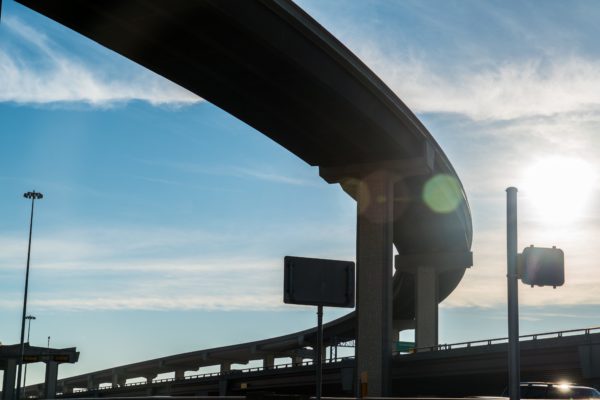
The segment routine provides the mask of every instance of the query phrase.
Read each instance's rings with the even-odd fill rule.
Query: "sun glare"
[[[595,184],[596,177],[592,165],[580,159],[555,156],[541,159],[529,167],[525,172],[519,191],[526,198],[544,221],[551,223],[562,223],[569,222],[581,217],[591,197]]]

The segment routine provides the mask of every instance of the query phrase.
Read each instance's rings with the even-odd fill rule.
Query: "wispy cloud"
[[[281,233],[281,229],[270,225],[260,232],[223,232],[218,234],[192,229],[138,228],[102,228],[57,232],[52,235],[38,234],[34,244],[34,273],[31,277],[32,290],[31,305],[37,309],[63,309],[74,310],[101,309],[105,310],[124,309],[149,310],[187,309],[254,310],[283,308],[281,297],[282,264],[286,243],[302,244],[308,238],[325,245],[326,251],[316,249],[313,255],[353,259],[352,239],[349,247],[337,240],[350,232],[337,226],[299,226],[292,232]],[[19,308],[18,295],[27,243],[21,238],[3,235],[0,239],[0,267],[3,271],[3,280],[0,284],[0,290],[7,295],[0,301],[0,308]]]
[[[268,182],[277,183],[295,186],[318,186],[326,184],[318,177],[316,172],[310,177],[299,177],[281,173],[269,167],[255,167],[236,165],[207,165],[188,163],[158,162],[154,160],[140,160],[142,163],[155,165],[159,165],[175,169],[179,171],[193,174],[197,174],[221,176],[226,176],[244,179],[255,179]],[[176,184],[173,182],[162,182],[167,183]]]
[[[576,56],[557,57],[550,59],[535,58],[526,60],[480,65],[476,68],[463,65],[445,68],[442,72],[435,68],[423,58],[416,56],[396,56],[385,53],[372,43],[365,43],[357,49],[361,57],[414,111],[421,113],[454,113],[464,115],[474,120],[507,120],[537,116],[550,116],[561,113],[600,111],[600,60]]]
[[[120,69],[118,75],[107,72],[115,68],[106,63],[102,65],[87,63],[53,41],[45,35],[15,17],[4,16],[2,26],[8,33],[12,34],[23,47],[31,49],[28,53],[17,48],[8,46],[0,50],[0,102],[31,103],[38,104],[64,102],[82,102],[95,106],[105,106],[115,102],[126,102],[132,100],[146,101],[154,105],[180,105],[196,103],[202,101],[198,96],[149,71],[132,63],[128,63],[124,69]]]

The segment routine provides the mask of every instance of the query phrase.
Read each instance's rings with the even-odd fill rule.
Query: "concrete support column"
[[[293,364],[297,364],[299,365],[303,363],[303,357],[299,356],[296,356],[292,358],[292,360]]]
[[[143,377],[146,379],[146,384],[151,384],[153,380],[157,377],[157,374],[150,374],[152,375],[147,375]]]
[[[220,371],[221,373],[228,372],[231,370],[231,363],[229,362],[224,362],[220,364]]]
[[[87,389],[88,391],[95,390],[97,387],[93,378],[93,376],[88,376],[87,379]]]
[[[58,373],[58,363],[54,361],[47,361],[46,364],[45,378],[44,393],[44,399],[52,399],[56,398],[57,379]]]
[[[228,385],[228,381],[227,378],[223,377],[222,376],[219,380],[219,396],[227,396]]]
[[[185,378],[185,370],[175,370],[175,374],[174,376],[175,380],[181,380]]]
[[[263,368],[272,368],[274,367],[275,357],[274,355],[269,355],[263,358]]]
[[[416,319],[415,340],[417,348],[423,347],[436,346],[438,343],[438,286],[437,271],[435,267],[421,266],[416,269],[415,278],[415,291]]]
[[[17,364],[15,359],[6,359],[6,369],[4,370],[3,379],[2,400],[14,400],[15,396],[16,370]]]
[[[73,387],[65,384],[63,384],[61,389],[60,391],[64,394],[69,394],[73,393]]]
[[[392,330],[391,341],[390,343],[391,347],[391,351],[394,352],[396,351],[396,344],[399,340],[400,334],[400,330],[396,329],[395,330],[395,326]]]
[[[121,387],[125,385],[127,377],[122,376],[118,373],[114,372],[112,376],[112,380],[111,383],[113,388]]]
[[[357,249],[357,355],[357,382],[360,382],[358,394],[374,397],[389,395],[390,368],[391,354],[390,347],[392,326],[393,226],[393,176],[385,171],[377,171],[363,178],[358,186]]]

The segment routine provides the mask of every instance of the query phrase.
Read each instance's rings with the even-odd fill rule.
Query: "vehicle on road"
[[[522,382],[520,386],[520,395],[521,399],[593,399],[600,398],[600,392],[596,389],[592,387],[581,386],[568,383],[529,382]],[[504,389],[503,397],[508,397],[508,389]]]

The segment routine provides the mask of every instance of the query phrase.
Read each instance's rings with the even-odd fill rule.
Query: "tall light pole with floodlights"
[[[25,317],[28,322],[27,339],[27,343],[31,342],[30,341],[30,335],[31,325],[31,321],[36,319],[36,317],[31,315],[29,315]],[[23,391],[26,386],[27,369],[27,365],[29,364],[25,364],[25,367],[23,381]]]
[[[21,329],[20,344],[20,357],[18,363],[17,385],[16,392],[16,397],[18,400],[21,396],[21,385],[22,367],[24,355],[24,339],[27,304],[28,288],[29,272],[30,262],[31,246],[32,232],[34,209],[35,200],[43,199],[43,194],[35,191],[25,193],[23,198],[31,199],[31,208],[30,219],[29,236],[25,283],[24,294]]]

